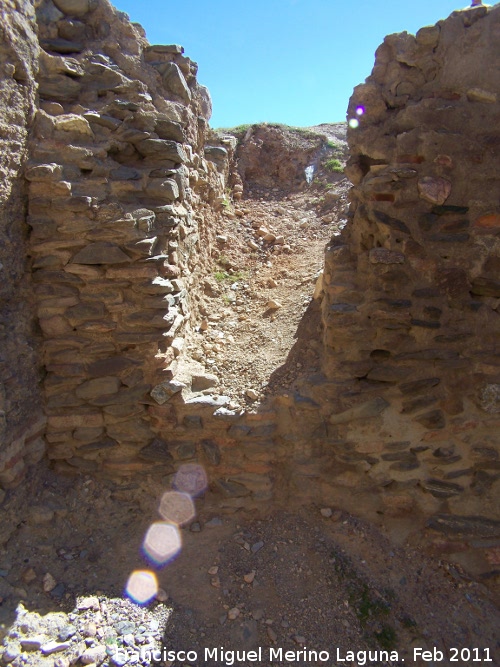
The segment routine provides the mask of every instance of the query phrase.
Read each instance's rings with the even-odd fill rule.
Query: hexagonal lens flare
[[[206,473],[202,466],[197,464],[184,464],[179,469],[174,476],[173,487],[178,491],[188,494],[193,497],[195,497],[203,493],[206,489],[208,485],[208,482]]]
[[[158,591],[158,586],[156,577],[154,573],[147,571],[142,571],[138,570],[133,572],[129,578],[125,590],[126,595],[131,599],[138,604],[145,604],[155,597]]]
[[[193,519],[195,515],[195,509],[194,504],[190,496],[186,493],[175,491],[169,491],[164,493],[161,499],[158,511],[161,516],[165,521],[179,525],[183,525]]]
[[[176,556],[181,549],[182,543],[180,533],[176,525],[165,522],[156,522],[150,526],[144,538],[143,547],[146,556],[157,565],[163,565]]]

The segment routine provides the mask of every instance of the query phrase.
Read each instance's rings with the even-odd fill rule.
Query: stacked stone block
[[[496,435],[500,413],[499,329],[500,211],[498,201],[498,68],[482,66],[487,62],[498,62],[497,40],[500,33],[500,7],[477,7],[453,13],[447,20],[419,31],[415,37],[406,33],[388,36],[377,51],[374,70],[365,83],[355,89],[348,111],[351,157],[346,171],[354,186],[351,194],[350,221],[342,236],[333,241],[326,254],[323,311],[326,376],[346,384],[328,421],[340,444],[359,458],[359,484],[378,486],[408,496],[408,506],[416,501],[428,511],[442,506],[478,512],[492,503],[500,475],[500,452]]]
[[[40,103],[33,130],[30,159],[24,174],[29,184],[30,255],[38,319],[43,338],[44,387],[49,458],[71,468],[90,472],[129,473],[165,465],[167,443],[158,441],[147,406],[155,403],[149,393],[156,384],[171,376],[182,347],[182,335],[190,325],[191,307],[188,293],[204,255],[198,223],[202,198],[208,202],[218,184],[216,169],[201,156],[211,103],[207,91],[196,82],[196,65],[183,55],[182,46],[149,46],[139,30],[106,2],[45,0],[37,8],[41,49],[38,83]],[[151,447],[159,456],[151,456]]]

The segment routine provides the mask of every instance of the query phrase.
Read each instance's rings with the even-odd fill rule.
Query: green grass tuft
[[[337,158],[330,158],[324,163],[324,167],[328,170],[335,173],[343,173],[344,169],[344,167],[340,160]]]

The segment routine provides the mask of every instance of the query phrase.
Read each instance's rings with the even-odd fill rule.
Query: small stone
[[[253,240],[249,240],[247,243],[248,247],[253,250],[257,250],[259,249],[259,245],[254,241]]]
[[[219,517],[214,517],[205,523],[205,527],[214,527],[223,525],[223,520]]]
[[[123,651],[117,651],[110,657],[110,661],[111,665],[118,667],[122,667],[128,663],[129,663],[129,656],[127,652],[122,650]]]
[[[106,650],[105,646],[99,645],[98,646],[87,648],[80,657],[80,661],[85,665],[90,665],[94,663],[99,664],[105,659],[106,655]]]
[[[281,308],[282,308],[282,304],[275,300],[271,299],[266,303],[266,308],[269,310],[277,310]]]
[[[244,575],[243,579],[247,584],[251,584],[254,581],[256,573],[255,571],[251,571],[250,573]]]
[[[66,625],[59,631],[58,635],[58,639],[61,641],[66,641],[75,635],[77,630],[75,626],[71,625]]]
[[[217,574],[219,569],[218,566],[213,566],[208,570],[208,574],[212,575],[216,575]]]
[[[285,243],[285,241],[284,236],[281,235],[276,237],[275,242],[274,240],[275,245],[284,245]],[[289,250],[289,246],[287,246],[288,248]],[[284,248],[285,250],[285,247]]]
[[[326,518],[330,518],[331,517],[333,513],[331,508],[322,508],[320,511],[321,515]]]
[[[97,627],[95,623],[91,621],[89,621],[89,622],[85,624],[82,630],[82,632],[83,636],[88,637],[95,637],[97,633]]]
[[[91,596],[92,597],[81,598],[77,603],[77,609],[83,611],[89,610],[93,610],[98,611],[99,609],[99,601],[97,597]]]
[[[245,391],[246,395],[250,400],[255,401],[259,398],[259,393],[254,390],[250,388]]]
[[[51,592],[51,596],[55,598],[60,598],[63,596],[66,589],[64,584],[60,581],[54,588]]]
[[[201,525],[198,521],[194,522],[190,525],[190,531],[195,533],[200,532],[201,532]]]
[[[424,177],[418,180],[418,188],[420,197],[433,204],[442,205],[447,200],[451,193],[451,183],[447,180],[443,178]]]
[[[254,554],[258,552],[264,546],[264,542],[262,541],[261,541],[254,543],[251,547],[251,552]]]
[[[135,629],[135,624],[128,620],[123,620],[115,624],[115,629],[119,635],[124,635],[134,633]]]
[[[50,573],[46,573],[43,578],[43,589],[46,593],[50,592],[56,587],[57,583],[54,578]]]
[[[294,635],[293,639],[295,643],[299,644],[300,645],[304,645],[306,642],[306,638],[300,635]]]
[[[156,599],[160,602],[165,602],[167,601],[169,596],[168,595],[164,589],[160,588],[159,588],[156,595]]]
[[[273,288],[274,288],[278,287],[278,283],[272,278],[269,278],[267,282],[268,287]]]
[[[469,101],[487,103],[495,103],[497,100],[497,93],[478,88],[472,88],[467,91],[467,97]]]
[[[258,609],[253,612],[252,613],[252,617],[257,621],[261,620],[264,616],[264,612],[262,609]]]
[[[236,606],[228,611],[227,616],[229,620],[235,620],[239,617],[241,612],[240,611]]]
[[[37,576],[33,568],[27,568],[22,575],[22,578],[24,582],[29,584],[37,578]]]
[[[220,588],[221,584],[220,578],[217,576],[215,576],[211,578],[211,586],[215,588]]]
[[[54,667],[70,667],[70,661],[68,657],[64,656],[60,656],[54,660]]]
[[[41,650],[44,655],[48,655],[65,650],[70,647],[70,642],[64,642],[50,641],[41,646]]]
[[[278,638],[276,633],[272,628],[268,626],[267,629],[267,634],[271,642],[276,643]]]
[[[8,664],[12,662],[21,655],[21,651],[19,647],[13,644],[9,644],[5,649],[2,656],[2,661],[4,664]]]
[[[30,638],[23,638],[20,640],[23,651],[35,651],[40,650],[41,646],[43,645],[44,641],[43,637],[34,637]]]

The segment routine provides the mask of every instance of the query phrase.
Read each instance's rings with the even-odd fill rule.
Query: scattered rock
[[[50,573],[46,573],[43,578],[43,588],[44,592],[50,592],[56,587],[57,583],[54,578]]]

